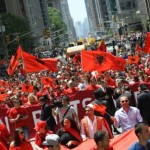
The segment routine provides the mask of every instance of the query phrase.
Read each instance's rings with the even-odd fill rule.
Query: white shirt
[[[91,121],[88,116],[85,116],[85,117],[87,120],[89,133],[89,137],[87,138],[94,138],[94,133],[98,131],[97,128],[97,121],[96,116],[94,116],[94,120],[92,123],[92,119]],[[86,138],[86,134],[84,129],[84,125],[82,123],[81,126],[81,135],[82,139],[85,139]],[[103,120],[102,122],[102,130],[106,131],[108,134],[108,132],[105,126],[104,125]]]

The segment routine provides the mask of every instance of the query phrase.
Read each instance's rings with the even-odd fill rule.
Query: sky
[[[86,10],[84,0],[68,0],[69,7],[70,13],[74,21],[74,22],[79,21],[83,21],[85,17],[86,19],[87,17]]]

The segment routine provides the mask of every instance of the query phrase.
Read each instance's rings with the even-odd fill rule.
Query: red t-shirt
[[[73,89],[69,88],[65,91],[65,94],[69,94],[79,91],[78,87],[74,87]]]
[[[20,108],[14,108],[16,107],[11,108],[8,115],[10,117],[8,118],[15,119],[19,113],[21,116],[25,116],[29,114],[28,113],[26,109],[27,108],[25,108],[22,106],[18,107]],[[21,119],[20,117],[19,121],[14,123],[14,124],[16,128],[18,127],[22,127],[28,124],[28,118],[26,119]]]
[[[45,137],[49,134],[53,134],[53,131],[49,131],[49,129],[45,134],[41,134],[38,132],[36,133],[35,138],[35,144],[39,146],[40,148],[42,145],[43,141],[45,141]]]
[[[7,139],[10,135],[10,134],[5,125],[4,124],[0,124],[0,136],[2,139],[2,141],[1,141],[3,145],[7,145],[5,144],[9,141]]]
[[[0,140],[0,150],[7,150],[8,148],[4,146],[2,142]]]
[[[15,147],[12,145],[10,145],[9,150],[33,150],[33,149],[29,141],[29,140],[26,139],[22,144],[21,142],[21,145],[17,147]]]
[[[114,150],[113,147],[108,147],[110,148],[104,149],[107,150]],[[95,146],[94,147],[89,150],[97,150]]]
[[[96,85],[92,86],[91,84],[87,86],[86,89],[87,90],[96,90],[100,88],[100,86]]]

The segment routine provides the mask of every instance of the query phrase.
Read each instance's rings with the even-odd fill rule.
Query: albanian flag
[[[96,71],[101,72],[105,71],[110,70],[117,67],[116,58],[115,56],[109,53],[98,51],[82,51],[81,55],[82,61],[82,67],[83,71],[91,71],[98,70]]]
[[[135,56],[130,55],[132,56],[128,56],[128,63],[131,64],[138,64],[139,60],[139,58],[136,54]]]
[[[41,81],[43,85],[46,85],[48,87],[52,87],[53,85],[53,79],[52,79],[49,77],[42,77]]]
[[[19,64],[19,60],[21,57],[22,51],[23,51],[21,47],[22,46],[19,46],[16,52],[15,56],[12,55],[8,68],[8,70],[7,70],[9,75],[12,76],[15,70],[18,66]]]
[[[22,92],[26,92],[29,93],[33,92],[33,86],[31,85],[26,84],[22,84]]]

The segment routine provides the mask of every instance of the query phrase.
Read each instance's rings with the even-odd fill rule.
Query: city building
[[[75,21],[75,27],[77,39],[78,41],[79,39],[84,37],[83,34],[83,25],[81,21],[77,21],[76,23]]]
[[[31,31],[36,31],[31,33],[34,38],[38,38],[42,36],[43,34],[43,30],[45,27],[49,27],[49,22],[47,9],[46,0],[12,0],[1,0],[0,3],[0,13],[10,13],[16,16],[24,17],[28,19]]]
[[[68,1],[66,0],[61,0],[60,3],[61,9],[61,13],[64,21],[67,26],[68,34],[70,41],[71,42],[76,40],[76,36],[75,32],[74,23],[72,18],[70,14],[68,3]]]
[[[59,10],[60,10],[60,0],[47,0],[47,3],[48,7],[53,7]]]

